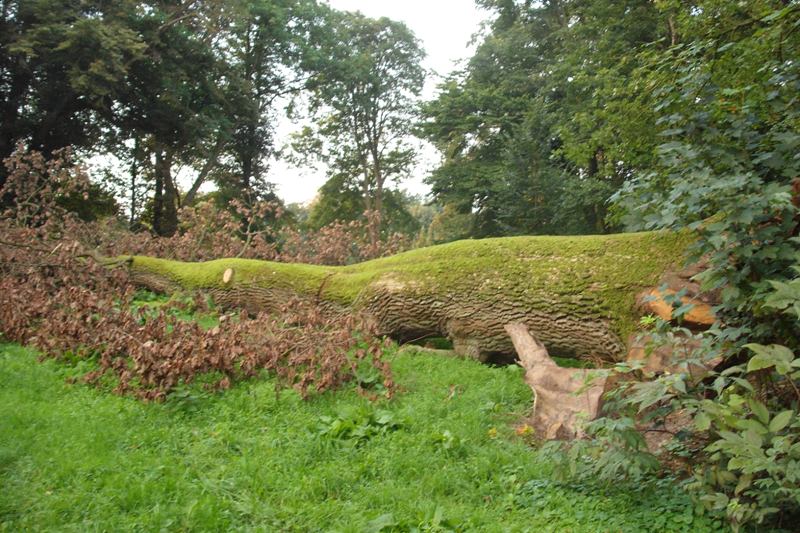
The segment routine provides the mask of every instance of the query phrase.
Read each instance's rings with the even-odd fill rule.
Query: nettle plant
[[[677,46],[661,58],[651,74],[661,87],[656,94],[665,143],[660,146],[660,168],[629,182],[614,199],[631,228],[691,231],[697,236],[691,261],[703,260],[709,267],[697,278],[706,290],[719,291],[718,321],[710,331],[694,336],[699,346],[678,372],[625,383],[607,401],[607,416],[589,425],[595,439],[572,447],[567,463],[575,473],[598,475],[607,480],[636,477],[656,467],[641,430],[660,431],[656,423],[681,414],[691,422],[671,436],[669,463],[679,463],[690,476],[687,485],[703,508],[725,515],[736,530],[746,524],[767,522],[778,527],[800,513],[800,357],[800,219],[800,75],[796,31],[800,23],[800,10],[790,5],[733,32],[720,32],[721,37]],[[649,324],[654,345],[670,340],[666,337],[695,334],[663,324]],[[692,377],[691,364],[701,365],[716,358],[722,362],[703,378]],[[633,365],[620,365],[618,373],[642,372]],[[676,309],[676,320],[688,309]]]

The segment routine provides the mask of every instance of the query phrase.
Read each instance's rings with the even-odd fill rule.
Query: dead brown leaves
[[[58,192],[78,189],[70,180],[83,177],[65,170],[67,159],[55,165],[40,159],[31,160],[19,157],[1,195],[26,193],[25,200],[0,215],[0,331],[3,339],[36,347],[47,357],[69,357],[95,361],[97,368],[84,377],[90,383],[114,383],[115,392],[154,401],[162,400],[177,387],[203,378],[215,389],[226,389],[235,382],[267,372],[276,379],[277,387],[295,387],[304,397],[313,392],[329,390],[354,380],[362,393],[391,395],[394,389],[390,368],[382,357],[385,346],[365,317],[323,311],[308,301],[290,301],[277,313],[252,317],[244,313],[222,316],[217,326],[207,330],[187,316],[208,311],[205,300],[199,296],[192,301],[172,302],[157,308],[136,308],[133,304],[135,290],[122,269],[113,269],[97,263],[92,245],[115,242],[115,246],[127,246],[141,238],[101,224],[88,225],[75,220],[57,206]],[[170,243],[142,244],[145,251],[165,246],[182,258],[207,259],[206,254],[232,255],[234,240],[212,232],[206,237],[180,235]],[[231,218],[213,213],[218,219],[197,224],[197,231],[230,229]],[[267,241],[252,235],[249,253],[264,252]],[[35,187],[21,182],[29,179],[33,168],[44,185]],[[374,379],[361,380],[366,368]],[[238,248],[247,244],[238,239]]]

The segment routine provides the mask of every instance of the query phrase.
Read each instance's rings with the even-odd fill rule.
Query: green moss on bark
[[[245,259],[228,258],[205,262],[189,263],[142,256],[132,256],[130,266],[132,272],[161,276],[187,289],[224,289],[223,274],[228,269],[233,269],[234,275],[231,285],[251,285],[271,289],[275,288],[292,290],[300,294],[315,292],[325,278],[331,274],[332,268],[301,264],[291,264]]]
[[[418,297],[445,307],[455,305],[461,300],[481,311],[509,308],[574,316],[581,320],[605,322],[620,339],[625,339],[636,327],[635,297],[642,289],[656,286],[665,271],[682,266],[690,235],[683,233],[644,232],[599,236],[554,236],[516,237],[461,241],[414,250],[393,256],[344,267],[329,267],[237,259],[223,259],[202,263],[185,263],[135,256],[130,261],[132,272],[162,277],[184,288],[226,290],[244,287],[283,290],[316,297],[345,306],[360,306],[388,294],[411,299]],[[227,286],[223,284],[223,274],[228,267],[234,270],[233,281]]]

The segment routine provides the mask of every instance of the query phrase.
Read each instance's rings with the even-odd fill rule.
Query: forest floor
[[[181,389],[164,404],[145,403],[82,384],[68,384],[68,378],[83,374],[87,369],[51,360],[37,362],[37,353],[16,345],[0,345],[0,531],[562,531],[702,531],[715,529],[713,523],[692,513],[694,507],[680,489],[667,483],[644,487],[590,487],[552,482],[549,467],[514,429],[532,404],[531,394],[517,367],[492,368],[470,361],[403,352],[390,356],[400,391],[394,399],[371,402],[349,388],[302,399],[290,389],[276,395],[275,383],[268,377],[241,383],[222,393],[210,393],[198,386]]]

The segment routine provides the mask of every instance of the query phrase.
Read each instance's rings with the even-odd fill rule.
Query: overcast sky
[[[480,24],[488,14],[475,6],[473,0],[328,0],[329,4],[336,9],[350,11],[360,11],[366,15],[375,18],[383,16],[406,23],[421,41],[427,55],[423,66],[434,72],[429,76],[423,95],[428,98],[435,94],[435,88],[441,76],[445,75],[455,68],[457,62],[470,57],[473,48],[468,44],[473,34],[479,30]],[[313,199],[318,189],[325,181],[324,172],[307,169],[298,169],[279,161],[273,163],[268,179],[277,185],[277,194],[288,203],[300,202],[305,203]],[[428,145],[421,150],[420,162],[413,173],[413,177],[400,186],[415,194],[426,194],[429,188],[423,184],[422,180],[437,160],[436,152]],[[285,143],[289,134],[298,127],[285,121],[278,125],[276,133],[278,147]]]

